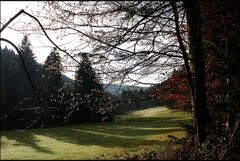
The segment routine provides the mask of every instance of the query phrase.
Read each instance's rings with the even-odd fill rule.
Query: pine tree
[[[48,105],[54,105],[54,106],[58,105],[58,101],[59,93],[60,90],[63,85],[62,77],[61,76],[61,72],[63,69],[61,62],[61,58],[59,54],[56,49],[55,47],[47,58],[43,67],[44,69],[44,71],[42,77],[44,78],[43,85],[42,85],[44,89],[43,88],[45,98],[48,99]]]
[[[105,119],[109,119],[111,114],[112,110],[111,98],[105,93],[102,85],[98,76],[93,69],[90,61],[86,53],[81,53],[82,61],[80,65],[79,64],[78,69],[76,72],[74,91],[75,98],[76,110],[75,117],[79,117],[74,119],[84,121],[104,121]],[[78,113],[80,115],[76,116]]]
[[[21,53],[21,55],[23,58],[26,68],[26,69],[29,74],[31,78],[31,80],[34,85],[36,90],[38,91],[41,85],[40,77],[41,71],[38,69],[40,69],[40,65],[37,63],[35,54],[34,54],[32,50],[32,46],[30,41],[27,35],[24,35],[24,36],[21,43],[18,47]],[[30,80],[27,78],[25,69],[23,67],[20,57],[17,60],[18,65],[15,65],[20,67],[20,71],[16,71],[16,72],[20,72],[20,75],[24,75],[24,78],[20,78],[23,79],[23,83],[28,87],[27,89],[23,87],[24,89],[18,91],[24,91],[25,89],[25,93],[30,93],[31,96],[34,96],[33,91],[30,85]],[[35,101],[38,102],[36,98],[35,97]]]
[[[35,59],[36,58],[31,48],[32,48],[31,42],[30,41],[27,35],[24,35],[23,39],[20,46],[19,45],[19,49],[22,55],[28,71],[30,74],[34,74],[36,71],[37,67],[36,65],[37,63]]]
[[[20,45],[18,45],[21,55],[23,58],[26,69],[24,69],[22,62],[21,58],[20,60],[20,55],[14,60],[12,62],[12,72],[15,73],[16,78],[15,76],[14,80],[18,80],[18,84],[20,84],[20,85],[15,87],[16,91],[16,93],[15,94],[20,97],[18,97],[18,101],[20,101],[28,97],[29,97],[33,98],[30,100],[34,103],[32,104],[38,104],[39,102],[39,100],[35,97],[34,92],[31,86],[30,81],[32,82],[36,90],[40,89],[39,88],[39,79],[40,77],[38,71],[39,66],[35,59],[36,59],[35,55],[32,50],[32,46],[30,41],[27,35],[24,35]],[[27,72],[30,76],[31,80],[27,77]]]

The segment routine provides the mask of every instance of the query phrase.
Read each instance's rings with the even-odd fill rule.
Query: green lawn
[[[75,125],[51,128],[34,129],[13,131],[1,131],[1,159],[79,159],[121,159],[121,156],[126,155],[142,154],[143,152],[157,150],[163,150],[167,141],[169,141],[167,135],[172,135],[178,137],[183,137],[187,134],[179,122],[189,123],[191,118],[190,113],[180,112],[175,112],[163,107],[153,108],[132,112],[126,115],[117,116],[114,122]]]

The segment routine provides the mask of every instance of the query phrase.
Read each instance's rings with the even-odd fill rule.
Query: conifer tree
[[[32,50],[32,45],[27,35],[24,35],[20,45],[18,45],[18,47],[21,53],[22,58],[23,56],[24,63],[26,67],[26,72],[25,69],[23,67],[20,57],[16,57],[16,59],[11,63],[13,63],[12,66],[14,66],[14,70],[16,78],[19,82],[17,83],[22,84],[16,88],[17,94],[18,95],[22,97],[19,97],[19,101],[20,101],[25,98],[30,97],[32,97],[34,102],[36,103],[38,102],[36,97],[34,96],[34,92],[31,87],[30,82],[26,74],[27,71],[29,75],[30,75],[32,83],[34,84],[36,90],[37,88],[38,90],[39,82],[40,82],[39,79],[40,77],[37,71],[37,70],[39,66],[37,63],[35,55]]]
[[[74,89],[75,100],[76,106],[76,110],[79,115],[77,116],[75,113],[75,117],[80,117],[81,118],[76,118],[77,120],[86,121],[104,121],[105,119],[109,119],[112,112],[112,106],[110,96],[107,95],[104,91],[102,84],[100,83],[100,79],[93,69],[90,61],[86,53],[81,53],[81,57],[82,59],[81,63],[78,67],[76,73]]]
[[[21,43],[18,47],[20,51],[24,61],[26,68],[26,69],[29,74],[31,78],[32,83],[34,84],[35,88],[37,91],[38,92],[41,87],[41,73],[42,75],[41,65],[37,63],[35,54],[33,53],[32,49],[32,45],[27,35],[24,35],[23,39],[22,39]],[[26,71],[24,71],[20,57],[16,59],[18,60],[17,61],[18,65],[15,66],[21,67],[19,69],[20,75],[24,75],[23,81],[26,86],[28,86],[28,89],[27,93],[31,93],[32,97],[34,95],[31,86],[30,88],[30,83],[27,77],[26,76]],[[35,100],[36,101],[37,101],[36,97]],[[16,72],[18,72],[17,70]],[[26,90],[25,88],[24,90]],[[23,91],[22,89],[21,91]]]
[[[62,82],[61,72],[63,69],[61,62],[61,58],[59,54],[56,49],[55,47],[47,58],[44,65],[44,72],[42,77],[44,78],[43,85],[42,85],[44,89],[43,88],[45,98],[48,99],[48,105],[57,105],[56,102],[58,102],[59,90],[60,92],[62,85],[63,87],[63,80]],[[56,103],[53,103],[54,102]]]
[[[37,67],[36,65],[37,63],[35,59],[36,58],[31,48],[32,48],[31,42],[30,41],[27,35],[24,35],[23,39],[19,47],[19,49],[24,59],[24,61],[28,70],[28,71],[30,74],[34,74],[36,71]]]

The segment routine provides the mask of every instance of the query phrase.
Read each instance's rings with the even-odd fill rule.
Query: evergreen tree
[[[24,36],[21,43],[18,47],[21,53],[21,55],[23,58],[26,68],[26,69],[29,74],[31,78],[31,80],[37,90],[39,89],[39,86],[41,86],[40,75],[40,70],[39,72],[40,65],[37,63],[35,55],[32,50],[32,46],[30,41],[27,35],[24,35]],[[22,89],[17,90],[20,92],[19,95],[23,95],[24,96],[23,98],[29,97],[30,96],[34,98],[35,102],[38,102],[37,98],[35,98],[32,87],[31,89],[30,81],[27,76],[22,64],[20,57],[18,57],[17,60],[18,65],[15,65],[20,67],[19,71],[15,70],[15,72],[19,72],[19,74],[19,75],[17,74],[17,78],[15,79],[21,79],[24,85],[20,86]],[[19,76],[20,75],[21,75],[25,76],[23,78],[19,78]],[[23,93],[27,93],[27,95],[25,94]]]
[[[24,35],[23,39],[20,46],[19,47],[20,52],[21,52],[26,66],[28,71],[31,75],[35,74],[37,67],[37,63],[35,59],[36,58],[31,48],[32,48],[32,46],[30,41],[27,35]]]
[[[93,69],[91,63],[88,58],[86,53],[81,53],[82,63],[78,66],[78,70],[76,72],[75,83],[74,87],[75,103],[75,109],[79,112],[75,112],[75,116],[74,118],[79,121],[79,120],[84,121],[103,121],[110,118],[113,109],[112,108],[111,99],[109,95],[105,93],[102,85],[100,82],[99,78]]]
[[[44,78],[43,85],[42,85],[45,98],[48,100],[48,105],[55,106],[60,104],[56,103],[60,100],[58,98],[59,96],[59,92],[61,89],[63,85],[62,77],[61,76],[61,72],[63,69],[61,62],[61,58],[59,54],[56,49],[55,47],[47,58],[43,67],[44,68],[44,72],[42,76]]]

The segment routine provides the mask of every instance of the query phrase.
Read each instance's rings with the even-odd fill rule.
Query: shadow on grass
[[[2,133],[2,135],[12,140],[16,140],[19,145],[27,146],[39,151],[39,152],[52,153],[54,152],[49,150],[45,147],[40,147],[38,144],[39,140],[36,139],[36,135],[40,135],[48,137],[58,141],[63,142],[80,145],[88,146],[93,145],[112,148],[115,147],[122,147],[124,148],[135,147],[138,145],[157,145],[165,142],[167,140],[151,140],[147,139],[148,136],[155,135],[161,135],[178,131],[184,131],[176,121],[188,121],[186,120],[182,120],[179,118],[157,117],[159,118],[152,117],[148,117],[144,122],[144,118],[138,119],[132,119],[123,121],[103,123],[87,124],[73,125],[53,128],[33,129],[28,130],[24,131],[16,131],[18,132],[11,131]],[[49,141],[49,147],[51,144]]]
[[[10,140],[14,140],[18,143],[12,144],[15,146],[23,146],[30,147],[40,152],[49,153],[53,154],[53,151],[49,150],[50,149],[46,147],[42,147],[38,145],[38,142],[41,141],[37,139],[34,133],[22,131],[4,131],[6,132],[1,132],[1,136],[5,136],[5,137]],[[3,142],[1,141],[1,145],[2,145],[2,142],[4,145],[0,147],[3,148],[7,144]]]

